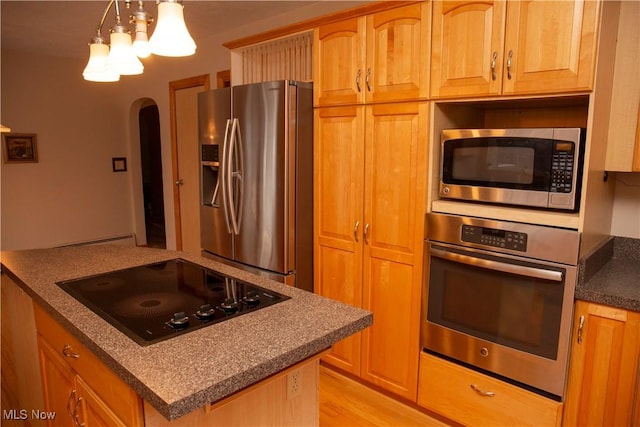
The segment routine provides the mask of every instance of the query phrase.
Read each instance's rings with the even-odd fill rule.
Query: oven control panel
[[[462,225],[461,241],[465,242],[474,243],[489,246],[517,251],[526,252],[527,248],[527,234],[518,232],[508,231],[491,228],[467,225]]]

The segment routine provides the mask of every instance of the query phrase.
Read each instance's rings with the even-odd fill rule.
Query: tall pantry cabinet
[[[426,97],[428,68],[418,66],[427,59],[428,4],[420,3],[326,25],[316,29],[314,51],[315,134],[314,171],[316,182],[314,190],[314,226],[315,288],[317,293],[374,312],[374,322],[372,327],[335,345],[326,362],[407,399],[416,400],[419,346],[420,299],[425,212],[428,139],[428,103],[420,100]]]

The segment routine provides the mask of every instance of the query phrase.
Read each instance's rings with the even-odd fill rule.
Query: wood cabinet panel
[[[431,86],[431,97],[453,97],[469,94],[477,94],[496,95],[500,93],[502,85],[502,56],[504,48],[504,23],[507,3],[503,1],[484,2],[435,1],[433,5],[432,32]]]
[[[562,419],[562,404],[493,378],[422,352],[420,359],[420,378],[418,398],[418,404],[434,411],[462,424],[470,426],[507,425],[518,426],[560,426]]]
[[[503,80],[503,94],[530,93],[546,93],[591,90],[595,69],[596,46],[600,4],[596,1],[537,1],[508,2],[505,38],[505,63],[507,78]]]
[[[42,383],[47,411],[54,412],[57,414],[53,423],[55,426],[73,426],[73,420],[71,416],[69,403],[72,397],[71,394],[74,389],[74,382],[75,374],[45,340],[39,337],[38,342],[42,379]]]
[[[428,8],[426,4],[417,4],[390,10],[367,16],[366,21],[366,70],[363,71],[365,79],[365,102],[369,103],[376,102],[395,101],[405,99],[426,99],[428,95],[428,67],[429,31]]]
[[[426,154],[428,147],[427,126],[427,103],[403,103],[399,104],[375,105],[367,108],[366,126],[365,187],[364,201],[365,205],[365,227],[369,225],[365,239],[367,255],[388,259],[412,265],[418,261],[415,257],[416,249],[422,247],[423,236],[420,232],[423,228],[424,200],[420,196],[426,191]],[[420,234],[420,240],[416,239],[416,234]]]
[[[638,371],[638,362],[640,355],[640,313],[632,312],[578,300],[576,305],[568,387],[564,416],[566,425],[596,425],[605,426],[630,425],[633,417],[634,397],[637,393]]]
[[[455,1],[433,2],[432,27],[431,98],[449,98],[475,96],[518,95],[588,91],[592,89],[595,70],[596,44],[599,25],[600,1],[563,1],[531,0],[506,2]]]
[[[316,29],[314,33],[314,105],[328,105],[351,104],[362,101],[362,84],[364,84],[363,68],[365,52],[363,42],[365,23],[364,17],[362,17],[325,25]]]
[[[121,420],[122,425],[133,426],[142,425],[142,402],[140,397],[73,336],[36,304],[34,304],[34,310],[36,325],[38,332],[38,344],[42,369],[47,366],[65,365],[65,369],[73,373],[73,385],[65,384],[61,381],[45,383],[45,399],[50,400],[57,405],[61,395],[65,400],[65,414],[67,398],[72,389],[77,389],[78,378],[83,384],[90,388],[95,396],[93,407],[86,407],[86,399],[90,399],[94,396],[84,397],[78,393],[76,399],[80,397],[85,401],[82,412],[86,416],[91,414],[95,405],[95,399],[99,399],[104,408],[108,408],[114,418]],[[94,421],[86,419],[87,425]],[[101,409],[96,408],[96,414],[100,413]],[[47,410],[58,410],[51,408],[47,405]]]
[[[428,96],[428,58],[429,12],[428,3],[418,3],[322,26],[314,30],[314,106],[326,106],[423,99]]]
[[[374,323],[372,327],[335,345],[331,353],[323,360],[410,400],[416,400],[422,251],[426,190],[428,103],[397,103],[346,107],[329,107],[316,109],[315,177],[315,290],[322,295],[374,311]]]
[[[315,110],[314,174],[316,181],[314,192],[314,210],[315,214],[314,229],[315,248],[314,289],[321,295],[358,307],[362,307],[362,246],[359,240],[362,227],[364,173],[362,167],[364,159],[364,107],[334,107]],[[360,364],[361,334],[359,333],[335,344],[331,353],[324,358],[335,366],[356,375],[360,375]]]

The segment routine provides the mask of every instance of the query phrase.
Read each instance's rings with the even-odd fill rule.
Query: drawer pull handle
[[[80,356],[78,353],[74,352],[71,346],[67,344],[65,344],[62,350],[62,354],[67,357],[76,359],[80,357]]]
[[[472,384],[469,386],[478,394],[484,397],[494,397],[495,395],[495,393],[490,391],[484,391],[477,387],[476,385]]]

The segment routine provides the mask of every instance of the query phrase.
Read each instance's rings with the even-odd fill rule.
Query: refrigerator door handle
[[[229,139],[230,133],[231,119],[227,119],[223,147],[223,155],[221,169],[221,175],[219,179],[222,183],[222,192],[223,208],[226,226],[229,234],[232,233],[229,215],[228,186],[228,168],[227,164],[229,163],[229,146],[230,142]]]
[[[234,204],[237,203],[237,210],[234,214],[236,225],[235,233],[238,235],[240,231],[243,216],[244,196],[244,151],[243,153],[244,147],[239,120],[235,118],[236,124],[236,140],[234,144],[235,145],[233,154],[237,155],[234,160],[235,169],[233,172],[233,177],[235,180],[237,186],[234,199]]]
[[[237,220],[236,203],[234,196],[236,195],[238,187],[233,185],[234,180],[241,183],[241,178],[236,170],[232,170],[232,165],[236,167],[235,162],[237,162],[236,149],[236,140],[238,123],[238,119],[234,118],[232,123],[231,136],[228,152],[229,152],[227,160],[225,175],[227,196],[228,200],[228,212],[230,219],[232,232],[236,235],[239,234],[239,229]]]

